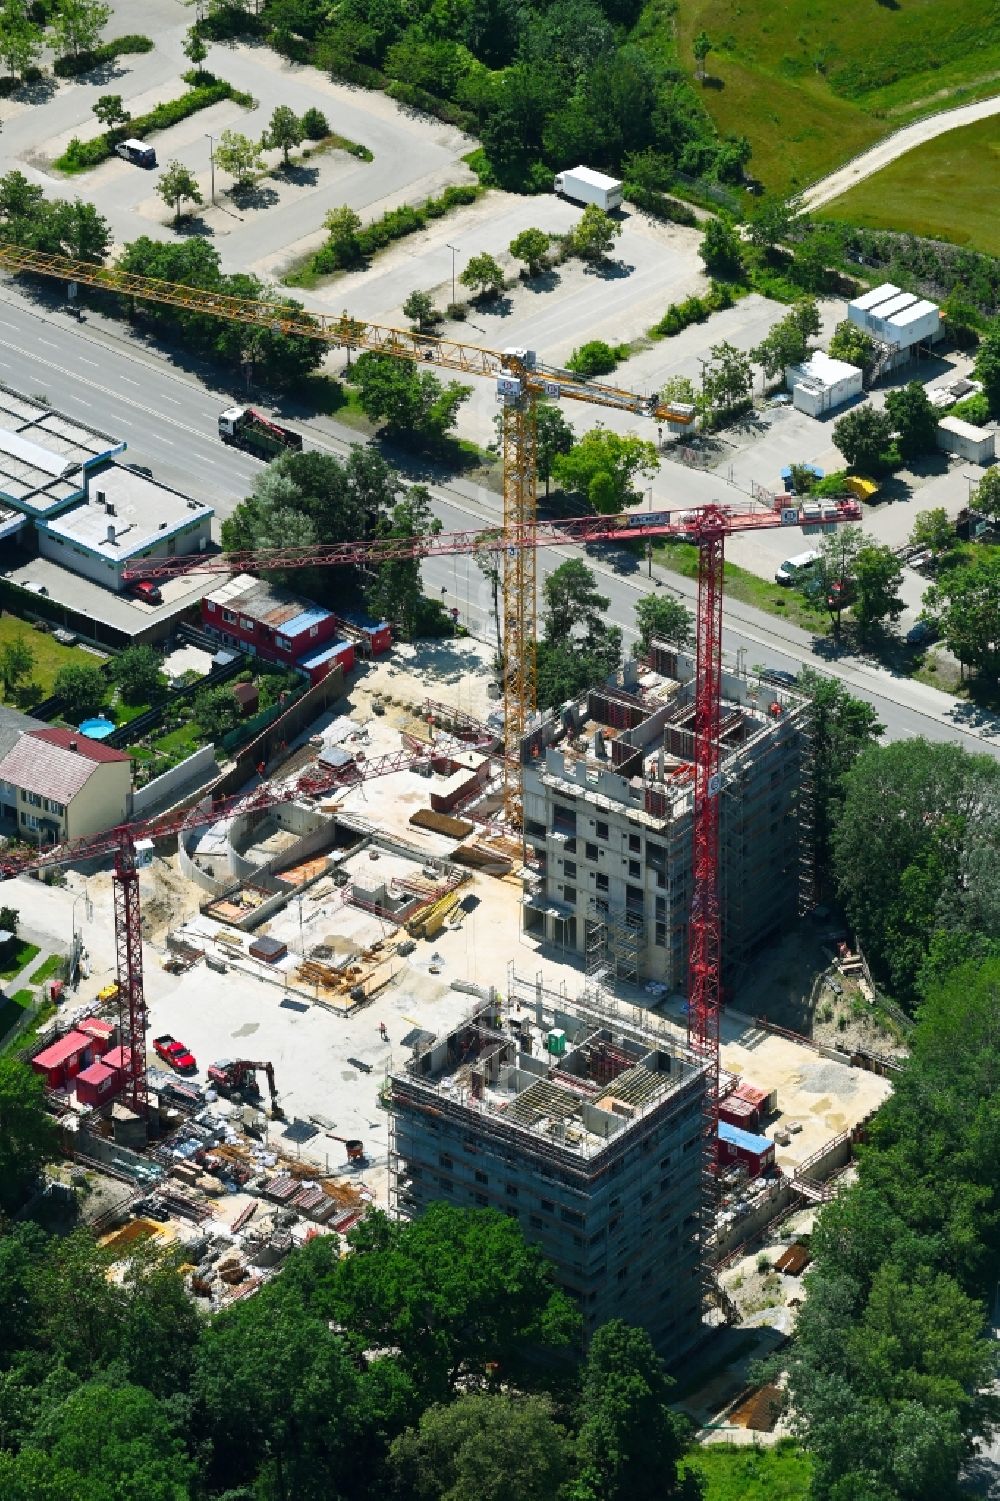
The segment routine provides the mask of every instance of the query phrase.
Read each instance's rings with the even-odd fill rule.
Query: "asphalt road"
[[[29,394],[43,393],[56,407],[128,441],[128,459],[149,465],[160,480],[213,504],[221,520],[249,490],[260,462],[218,444],[217,413],[234,399],[230,391],[211,387],[131,336],[126,329],[89,315],[79,324],[65,311],[31,303],[8,282],[0,282],[0,381]],[[937,691],[847,658],[832,660],[817,656],[814,639],[802,630],[737,601],[726,605],[724,648],[734,658],[742,650],[748,665],[763,663],[795,671],[805,664],[822,667],[874,705],[891,739],[922,734],[932,739],[954,739],[968,748],[1000,756],[1000,722]],[[477,636],[493,640],[489,587],[470,558],[431,559],[423,566],[428,591],[438,592]],[[617,559],[606,550],[587,558],[609,600],[608,619],[621,625],[631,641],[634,601],[652,588],[645,565],[630,557]],[[498,523],[501,498],[489,489],[458,479],[432,489],[434,508],[446,530]],[[359,439],[357,433],[330,418],[296,423],[316,446],[337,454]],[[549,546],[538,553],[539,579],[578,550]],[[696,588],[692,582],[655,568],[661,586],[693,600]]]

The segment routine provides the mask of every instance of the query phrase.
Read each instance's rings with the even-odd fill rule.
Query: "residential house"
[[[48,727],[24,732],[0,761],[0,802],[4,815],[16,821],[18,834],[27,841],[60,843],[102,831],[129,820],[132,788],[130,757],[75,731]]]

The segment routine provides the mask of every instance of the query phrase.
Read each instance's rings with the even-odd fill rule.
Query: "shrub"
[[[236,90],[223,80],[215,80],[210,84],[193,88],[178,98],[163,102],[145,115],[135,117],[128,125],[128,134],[141,139],[154,131],[165,129],[194,113],[224,99],[232,99],[248,108],[253,102],[250,96]],[[112,130],[84,142],[75,136],[55,164],[58,169],[68,172],[80,171],[99,164],[113,153],[115,143],[122,138],[122,130]]]
[[[112,61],[119,55],[150,52],[155,44],[150,38],[140,34],[129,34],[112,40],[92,50],[57,58],[53,64],[53,72],[59,77],[65,78],[78,76],[104,63]]]
[[[329,124],[324,114],[318,108],[310,107],[301,115],[301,125],[306,138],[314,141],[321,140],[329,134]]]
[[[585,378],[609,373],[615,369],[620,359],[626,357],[629,352],[628,345],[612,347],[602,340],[594,340],[586,343],[574,352],[567,362],[568,369]]]
[[[623,195],[627,201],[634,203],[640,210],[661,221],[672,222],[687,226],[696,226],[699,222],[697,216],[690,206],[661,192],[640,187],[626,183]]]
[[[736,297],[731,283],[713,280],[709,292],[706,297],[691,296],[679,304],[671,304],[661,319],[648,331],[653,338],[676,335],[692,324],[703,322],[713,313],[733,306]]]
[[[990,419],[990,408],[988,398],[981,392],[972,395],[956,403],[951,409],[951,414],[961,418],[975,425],[985,425]]]
[[[341,245],[326,244],[314,253],[307,264],[306,275],[328,275],[364,259],[368,259],[394,241],[422,229],[429,219],[439,217],[453,207],[474,202],[481,191],[477,185],[460,185],[447,187],[439,198],[426,200],[418,206],[402,205],[383,214],[380,219],[361,229]]]

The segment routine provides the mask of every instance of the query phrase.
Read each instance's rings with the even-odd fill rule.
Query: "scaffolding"
[[[801,918],[813,910],[817,901],[815,853],[816,828],[815,791],[815,747],[813,705],[810,699],[800,719],[801,748],[799,762],[799,775],[796,799],[796,812],[798,831],[798,913]]]

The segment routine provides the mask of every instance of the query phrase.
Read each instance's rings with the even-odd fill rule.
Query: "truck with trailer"
[[[220,414],[218,420],[219,437],[226,445],[238,447],[265,459],[269,460],[285,452],[302,452],[303,442],[301,435],[266,417],[254,408],[233,406]]]
[[[619,180],[583,166],[557,174],[554,181],[554,190],[557,195],[585,205],[595,204],[605,212],[609,213],[621,207],[623,199],[623,183]]]

